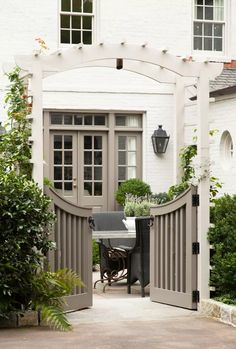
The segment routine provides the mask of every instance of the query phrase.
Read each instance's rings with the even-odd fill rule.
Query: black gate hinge
[[[200,246],[199,242],[193,242],[192,245],[192,254],[195,255],[199,254],[200,252]]]
[[[192,197],[192,206],[195,207],[199,206],[200,201],[199,194],[193,194]]]
[[[200,294],[199,290],[196,290],[192,291],[192,302],[195,303],[199,303],[200,299]]]

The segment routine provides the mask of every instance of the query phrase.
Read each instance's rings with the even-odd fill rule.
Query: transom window
[[[193,27],[194,41],[193,46],[195,51],[196,50],[219,51],[223,51],[224,25],[224,0],[195,0],[194,11],[194,29]]]
[[[106,126],[107,122],[107,118],[106,114],[100,114],[80,113],[75,113],[77,114],[71,113],[51,113],[51,124],[54,125],[68,125],[89,126]]]
[[[115,122],[117,127],[123,126],[130,127],[142,127],[142,120],[141,115],[129,115],[117,114],[116,117]]]
[[[60,42],[63,44],[77,44],[81,43],[86,44],[92,44],[93,18],[93,0],[61,0],[60,26]]]

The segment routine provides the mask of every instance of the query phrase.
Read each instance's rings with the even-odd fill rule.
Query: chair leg
[[[141,287],[141,297],[145,297],[145,288],[143,287]]]
[[[130,278],[131,274],[131,253],[128,253],[127,256],[127,293],[130,294],[131,294],[131,276]]]

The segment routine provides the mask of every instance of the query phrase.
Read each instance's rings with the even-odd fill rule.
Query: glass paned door
[[[79,150],[79,163],[80,180],[81,186],[79,194],[83,206],[95,207],[98,209],[103,208],[101,209],[106,210],[107,204],[107,137],[106,133],[93,133],[86,132],[80,133]]]

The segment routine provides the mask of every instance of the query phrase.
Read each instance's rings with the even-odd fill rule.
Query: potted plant
[[[124,211],[126,218],[125,222],[124,223],[129,230],[134,230],[135,228],[135,219],[136,217],[149,216],[150,214],[150,207],[154,205],[151,201],[149,201],[147,197],[138,197],[133,195],[127,194],[125,203],[124,207]]]

